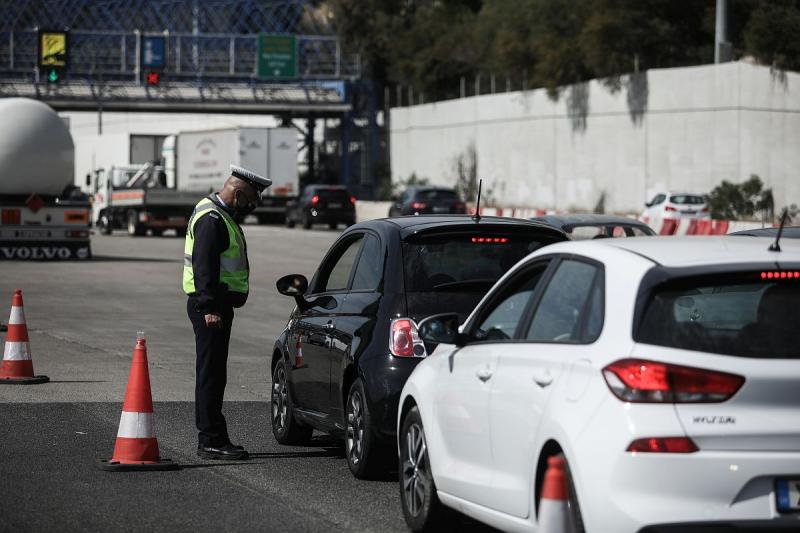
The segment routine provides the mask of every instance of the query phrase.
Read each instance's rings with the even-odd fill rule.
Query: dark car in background
[[[305,187],[302,193],[297,199],[287,202],[286,209],[286,225],[291,228],[300,223],[305,229],[309,229],[315,224],[327,224],[331,229],[335,229],[340,223],[348,226],[354,224],[356,219],[356,212],[355,208],[356,198],[350,194],[344,186],[330,185],[310,185]]]
[[[388,217],[394,217],[408,215],[435,214],[466,214],[466,205],[459,197],[454,189],[440,187],[420,186],[407,188],[401,195],[392,199],[392,204],[389,210]]]
[[[656,232],[646,224],[638,220],[630,218],[617,216],[593,214],[569,214],[565,215],[549,215],[531,218],[530,220],[544,223],[562,229],[573,240],[579,240],[620,237],[655,236]]]
[[[526,220],[490,217],[476,219],[466,216],[423,216],[365,221],[347,229],[330,248],[310,283],[299,273],[286,276],[277,281],[278,292],[295,297],[296,306],[271,352],[271,419],[274,436],[282,445],[307,442],[314,428],[345,439],[347,462],[356,478],[374,478],[396,464],[395,436],[398,401],[404,383],[416,365],[436,347],[420,340],[416,324],[425,317],[442,312],[458,312],[463,320],[491,286],[518,261],[541,246],[567,240],[566,234],[555,228]]]

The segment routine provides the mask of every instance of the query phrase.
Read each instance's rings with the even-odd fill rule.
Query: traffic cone
[[[574,529],[571,515],[568,506],[569,494],[565,469],[566,462],[562,454],[548,458],[548,468],[545,474],[539,508],[538,520],[539,524],[538,533],[573,533]]]
[[[181,468],[178,464],[160,457],[158,445],[154,430],[154,418],[146,349],[146,341],[140,332],[133,354],[133,358],[114,451],[111,460],[100,460],[99,467],[104,470],[117,471],[150,470],[173,470]]]
[[[21,289],[16,289],[13,294],[11,312],[8,325],[8,331],[5,341],[4,356],[0,373],[0,384],[36,384],[48,382],[50,377],[44,376],[35,376],[33,371],[28,334],[24,312],[22,294]]]
[[[299,336],[296,345],[295,369],[299,369],[305,366],[302,347],[302,342]]]

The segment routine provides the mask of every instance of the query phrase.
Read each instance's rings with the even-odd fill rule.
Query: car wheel
[[[312,221],[310,216],[307,213],[303,215],[303,219],[302,224],[304,229],[309,230],[307,229],[311,229],[312,225]]]
[[[141,236],[145,235],[146,230],[144,226],[138,222],[138,213],[134,210],[128,211],[127,222],[128,234],[131,236]]]
[[[371,418],[362,380],[358,377],[352,385],[348,394],[345,417],[346,429],[345,444],[348,466],[355,477],[359,479],[373,479],[382,475],[387,471],[386,464],[386,454],[378,438],[374,433]]]
[[[573,479],[570,472],[569,465],[565,459],[565,470],[567,475],[568,493],[569,498],[568,503],[569,512],[573,527],[572,531],[575,533],[585,533],[585,528],[582,520],[582,516]]]
[[[415,405],[404,417],[399,437],[400,456],[399,461],[400,474],[399,484],[402,509],[407,526],[414,532],[439,531],[446,521],[446,509],[438,499],[430,464],[423,424],[417,407]]]
[[[291,445],[304,444],[312,438],[313,428],[300,424],[295,420],[293,412],[293,405],[288,385],[288,379],[285,362],[281,359],[277,364],[273,373],[272,380],[270,409],[272,430],[275,438],[280,444]]]
[[[329,228],[329,229],[333,230],[337,229],[338,225],[339,224],[335,222],[331,222],[328,224]]]
[[[294,228],[295,226],[295,221],[287,214],[285,218],[285,224],[287,228]]]
[[[110,235],[112,232],[112,223],[111,219],[108,214],[104,213],[99,218],[98,224],[101,234],[106,235]]]

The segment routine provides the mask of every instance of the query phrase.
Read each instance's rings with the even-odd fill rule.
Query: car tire
[[[422,420],[418,409],[415,405],[403,419],[398,440],[400,449],[399,464],[399,484],[401,504],[405,521],[410,530],[416,532],[441,531],[446,523],[448,511],[439,500],[432,474]]]
[[[273,434],[275,438],[280,444],[289,445],[305,444],[311,439],[313,431],[312,427],[300,424],[294,417],[293,404],[288,384],[288,375],[285,361],[281,358],[276,365],[273,372],[272,381],[270,407],[270,417]]]
[[[113,225],[112,221],[110,217],[107,213],[103,213],[100,217],[98,222],[98,226],[101,234],[105,235],[109,235],[112,233]]]
[[[333,230],[337,229],[338,225],[338,223],[334,222],[330,222],[328,225],[329,229]]]
[[[187,232],[187,228],[177,228],[175,229],[176,237],[177,237],[181,238],[186,237]]]
[[[386,448],[375,433],[362,379],[358,378],[352,384],[349,391],[345,408],[345,452],[349,468],[354,476],[359,479],[376,479],[384,475],[388,470]]]
[[[295,227],[295,222],[287,213],[285,220],[285,224],[287,228],[291,228],[290,229]]]
[[[311,218],[308,214],[304,214],[303,217],[302,224],[304,229],[309,230],[312,226],[312,222]]]
[[[127,214],[127,224],[128,234],[131,236],[141,236],[145,235],[146,229],[143,225],[138,222],[138,213],[134,210],[130,210]]]
[[[565,461],[565,470],[567,475],[568,493],[568,507],[571,521],[573,526],[572,531],[575,533],[585,533],[585,529],[575,487],[568,463]]]

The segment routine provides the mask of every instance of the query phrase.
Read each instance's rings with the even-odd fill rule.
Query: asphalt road
[[[310,276],[339,232],[245,226],[252,272],[250,302],[235,315],[230,354],[225,408],[232,439],[251,451],[251,461],[231,463],[204,461],[195,456],[196,434],[193,421],[194,341],[180,284],[183,238],[131,238],[123,234],[93,237],[94,260],[86,262],[0,262],[0,305],[10,306],[12,290],[22,288],[35,372],[50,376],[51,383],[33,386],[0,386],[0,477],[3,489],[0,517],[1,531],[98,531],[121,530],[198,531],[406,531],[399,504],[396,476],[382,481],[357,481],[349,472],[340,443],[320,433],[308,447],[283,447],[273,440],[268,417],[270,347],[287,320],[293,301],[275,292],[274,280],[291,272]],[[177,472],[109,473],[96,468],[96,460],[109,458],[113,450],[136,333],[145,331],[155,411],[155,423],[161,454],[184,466]],[[480,526],[465,520],[453,524],[459,530],[481,530]],[[6,321],[8,309],[0,307],[0,320]]]

